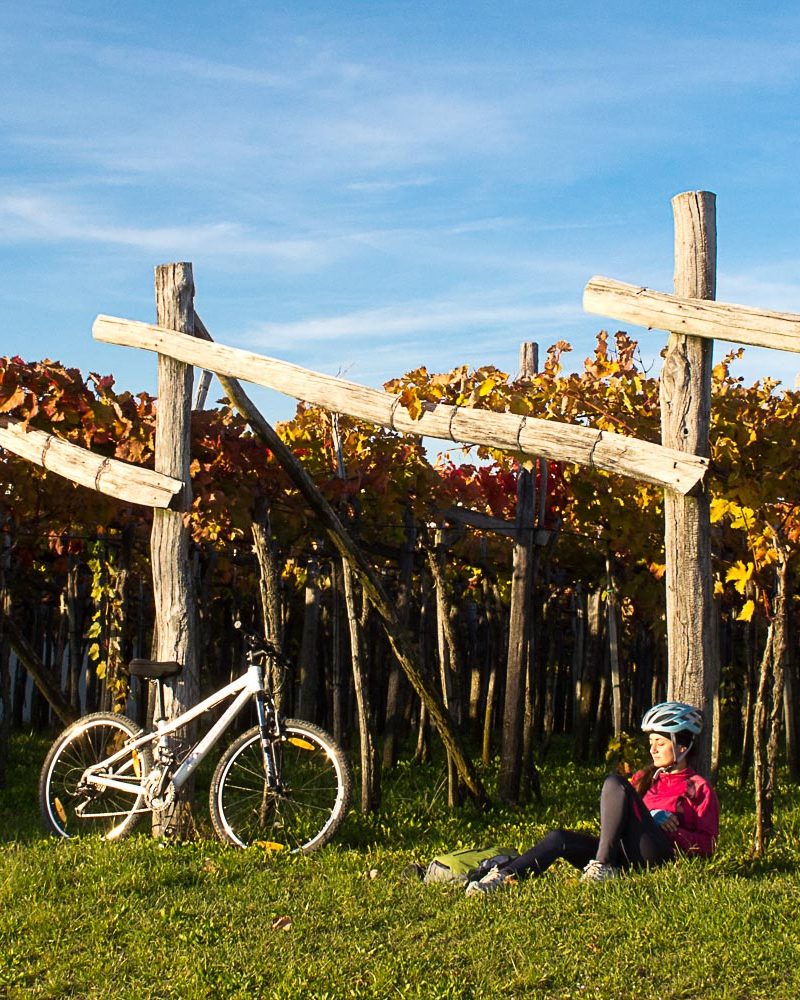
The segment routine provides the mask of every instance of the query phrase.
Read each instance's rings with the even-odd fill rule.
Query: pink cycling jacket
[[[678,816],[679,828],[668,835],[683,853],[710,856],[714,852],[719,831],[719,804],[715,791],[708,781],[687,766],[681,771],[674,772],[658,771],[649,790],[642,798],[649,811],[663,809]],[[634,784],[642,772],[638,772],[630,780]]]

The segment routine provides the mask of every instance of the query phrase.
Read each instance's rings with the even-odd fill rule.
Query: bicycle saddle
[[[129,668],[130,675],[153,680],[161,679],[176,675],[183,669],[183,665],[175,661],[151,661],[143,659],[134,659],[130,661]]]

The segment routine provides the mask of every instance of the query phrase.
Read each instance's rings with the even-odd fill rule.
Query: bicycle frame
[[[135,750],[152,743],[162,740],[229,698],[235,698],[218,720],[192,749],[171,779],[176,791],[184,785],[233,720],[252,697],[256,696],[259,720],[263,732],[266,725],[263,698],[257,696],[265,694],[264,669],[260,664],[250,664],[244,674],[172,721],[157,720],[155,730],[144,734],[84,772],[83,778],[96,786],[112,788],[138,795],[141,791],[141,785],[122,781],[106,775],[102,772]],[[267,755],[267,777],[271,784],[273,778],[271,760]]]

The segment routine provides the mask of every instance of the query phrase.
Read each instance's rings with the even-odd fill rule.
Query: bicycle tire
[[[85,769],[122,748],[125,742],[142,734],[140,727],[127,717],[112,713],[93,713],[79,719],[60,734],[50,749],[42,767],[39,784],[39,803],[44,824],[51,833],[66,839],[96,833],[109,842],[119,840],[131,832],[143,813],[143,780],[150,768],[152,758],[150,748],[145,746],[119,762],[115,767],[114,776],[131,785],[130,793],[112,788],[79,790],[79,783]]]
[[[231,745],[219,761],[212,778],[209,797],[210,814],[215,831],[221,839],[242,848],[258,844],[271,850],[287,850],[293,853],[308,853],[328,843],[336,833],[347,812],[352,788],[352,776],[347,758],[329,734],[314,724],[288,718],[284,724],[286,738],[278,744],[279,758],[277,763],[284,790],[276,795],[267,792],[260,732],[258,727],[248,730]]]

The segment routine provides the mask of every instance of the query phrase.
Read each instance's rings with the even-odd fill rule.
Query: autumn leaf
[[[752,578],[754,570],[754,565],[750,561],[746,564],[741,561],[737,561],[734,566],[730,567],[726,575],[726,582],[734,582],[735,589],[740,594],[744,595],[747,584]]]
[[[710,517],[711,523],[717,523],[727,514],[731,506],[730,502],[722,498],[715,498],[711,500],[710,509]]]
[[[17,386],[6,398],[0,397],[0,412],[8,412],[12,410],[24,401],[27,394],[23,386]]]
[[[730,505],[732,513],[731,520],[731,527],[735,530],[742,530],[747,531],[751,529],[755,523],[755,511],[750,507],[738,505]]]
[[[421,417],[423,408],[422,405],[422,400],[419,394],[415,391],[411,389],[405,389],[400,395],[400,404],[407,409],[409,415],[413,420],[417,420]]]
[[[737,620],[751,622],[755,609],[755,602],[752,600],[748,600],[740,612],[737,616]]]

